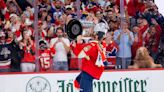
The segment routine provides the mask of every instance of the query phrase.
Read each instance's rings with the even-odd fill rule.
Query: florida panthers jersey
[[[117,64],[116,63],[116,55],[118,51],[118,46],[113,40],[111,43],[107,45],[106,49],[106,53],[107,61],[113,65]]]
[[[0,68],[10,68],[12,56],[12,53],[14,53],[14,49],[12,44],[0,44]]]

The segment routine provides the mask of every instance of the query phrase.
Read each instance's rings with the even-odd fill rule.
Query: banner
[[[108,72],[104,72],[100,80],[94,80],[93,85],[93,92],[163,92],[163,86],[164,70],[146,70],[144,71],[124,71]],[[27,74],[10,74],[4,75],[6,74],[0,75],[0,92],[80,92],[76,89],[75,89],[73,85],[73,81],[79,73],[80,72],[70,72],[66,73],[55,73]]]

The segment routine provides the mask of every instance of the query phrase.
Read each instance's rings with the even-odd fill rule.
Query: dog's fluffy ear
[[[135,59],[137,60],[141,60],[144,59],[145,55],[144,50],[144,48],[140,47],[141,48],[137,48],[139,49],[137,50]]]
[[[149,56],[149,53],[147,48],[145,47],[143,47],[143,52],[145,56]]]

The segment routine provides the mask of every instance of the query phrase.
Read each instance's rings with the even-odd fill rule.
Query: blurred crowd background
[[[83,27],[83,33],[82,35],[87,38],[83,42],[85,45],[87,39],[93,35],[94,31],[94,26],[99,23],[103,22],[107,23],[108,27],[108,31],[104,40],[107,44],[106,51],[107,60],[106,69],[127,69],[131,65],[135,63],[142,55],[135,55],[138,54],[143,54],[139,52],[136,53],[139,48],[144,46],[153,60],[150,60],[154,63],[164,65],[164,17],[159,13],[158,8],[153,0],[124,0],[124,7],[123,7],[125,14],[123,15],[124,21],[121,29],[120,0],[37,0],[38,15],[38,19],[39,45],[39,62],[35,62],[36,49],[35,38],[36,31],[34,29],[35,24],[34,23],[34,0],[0,0],[0,65],[0,72],[20,72],[18,71],[27,72],[43,71],[64,70],[72,70],[79,69],[81,64],[80,59],[74,55],[71,50],[72,40],[69,39],[66,28],[67,24],[73,19],[78,19],[82,23]],[[149,67],[149,65],[144,65],[140,68],[145,68]]]

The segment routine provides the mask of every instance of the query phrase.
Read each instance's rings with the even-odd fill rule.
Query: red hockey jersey
[[[82,58],[82,71],[85,71],[86,72],[96,79],[99,79],[104,69],[104,66],[98,66],[95,64],[97,60],[98,55],[98,51],[99,51],[97,47],[97,44],[99,43],[93,42],[86,44],[76,44],[76,47],[72,47],[72,49],[75,55],[79,56],[79,52],[80,54],[83,49],[84,53],[85,51],[86,57]]]
[[[107,61],[111,63],[113,65],[117,64],[116,63],[116,55],[118,51],[118,49],[119,49],[117,44],[113,41],[111,43],[107,45],[106,49],[106,53]]]

